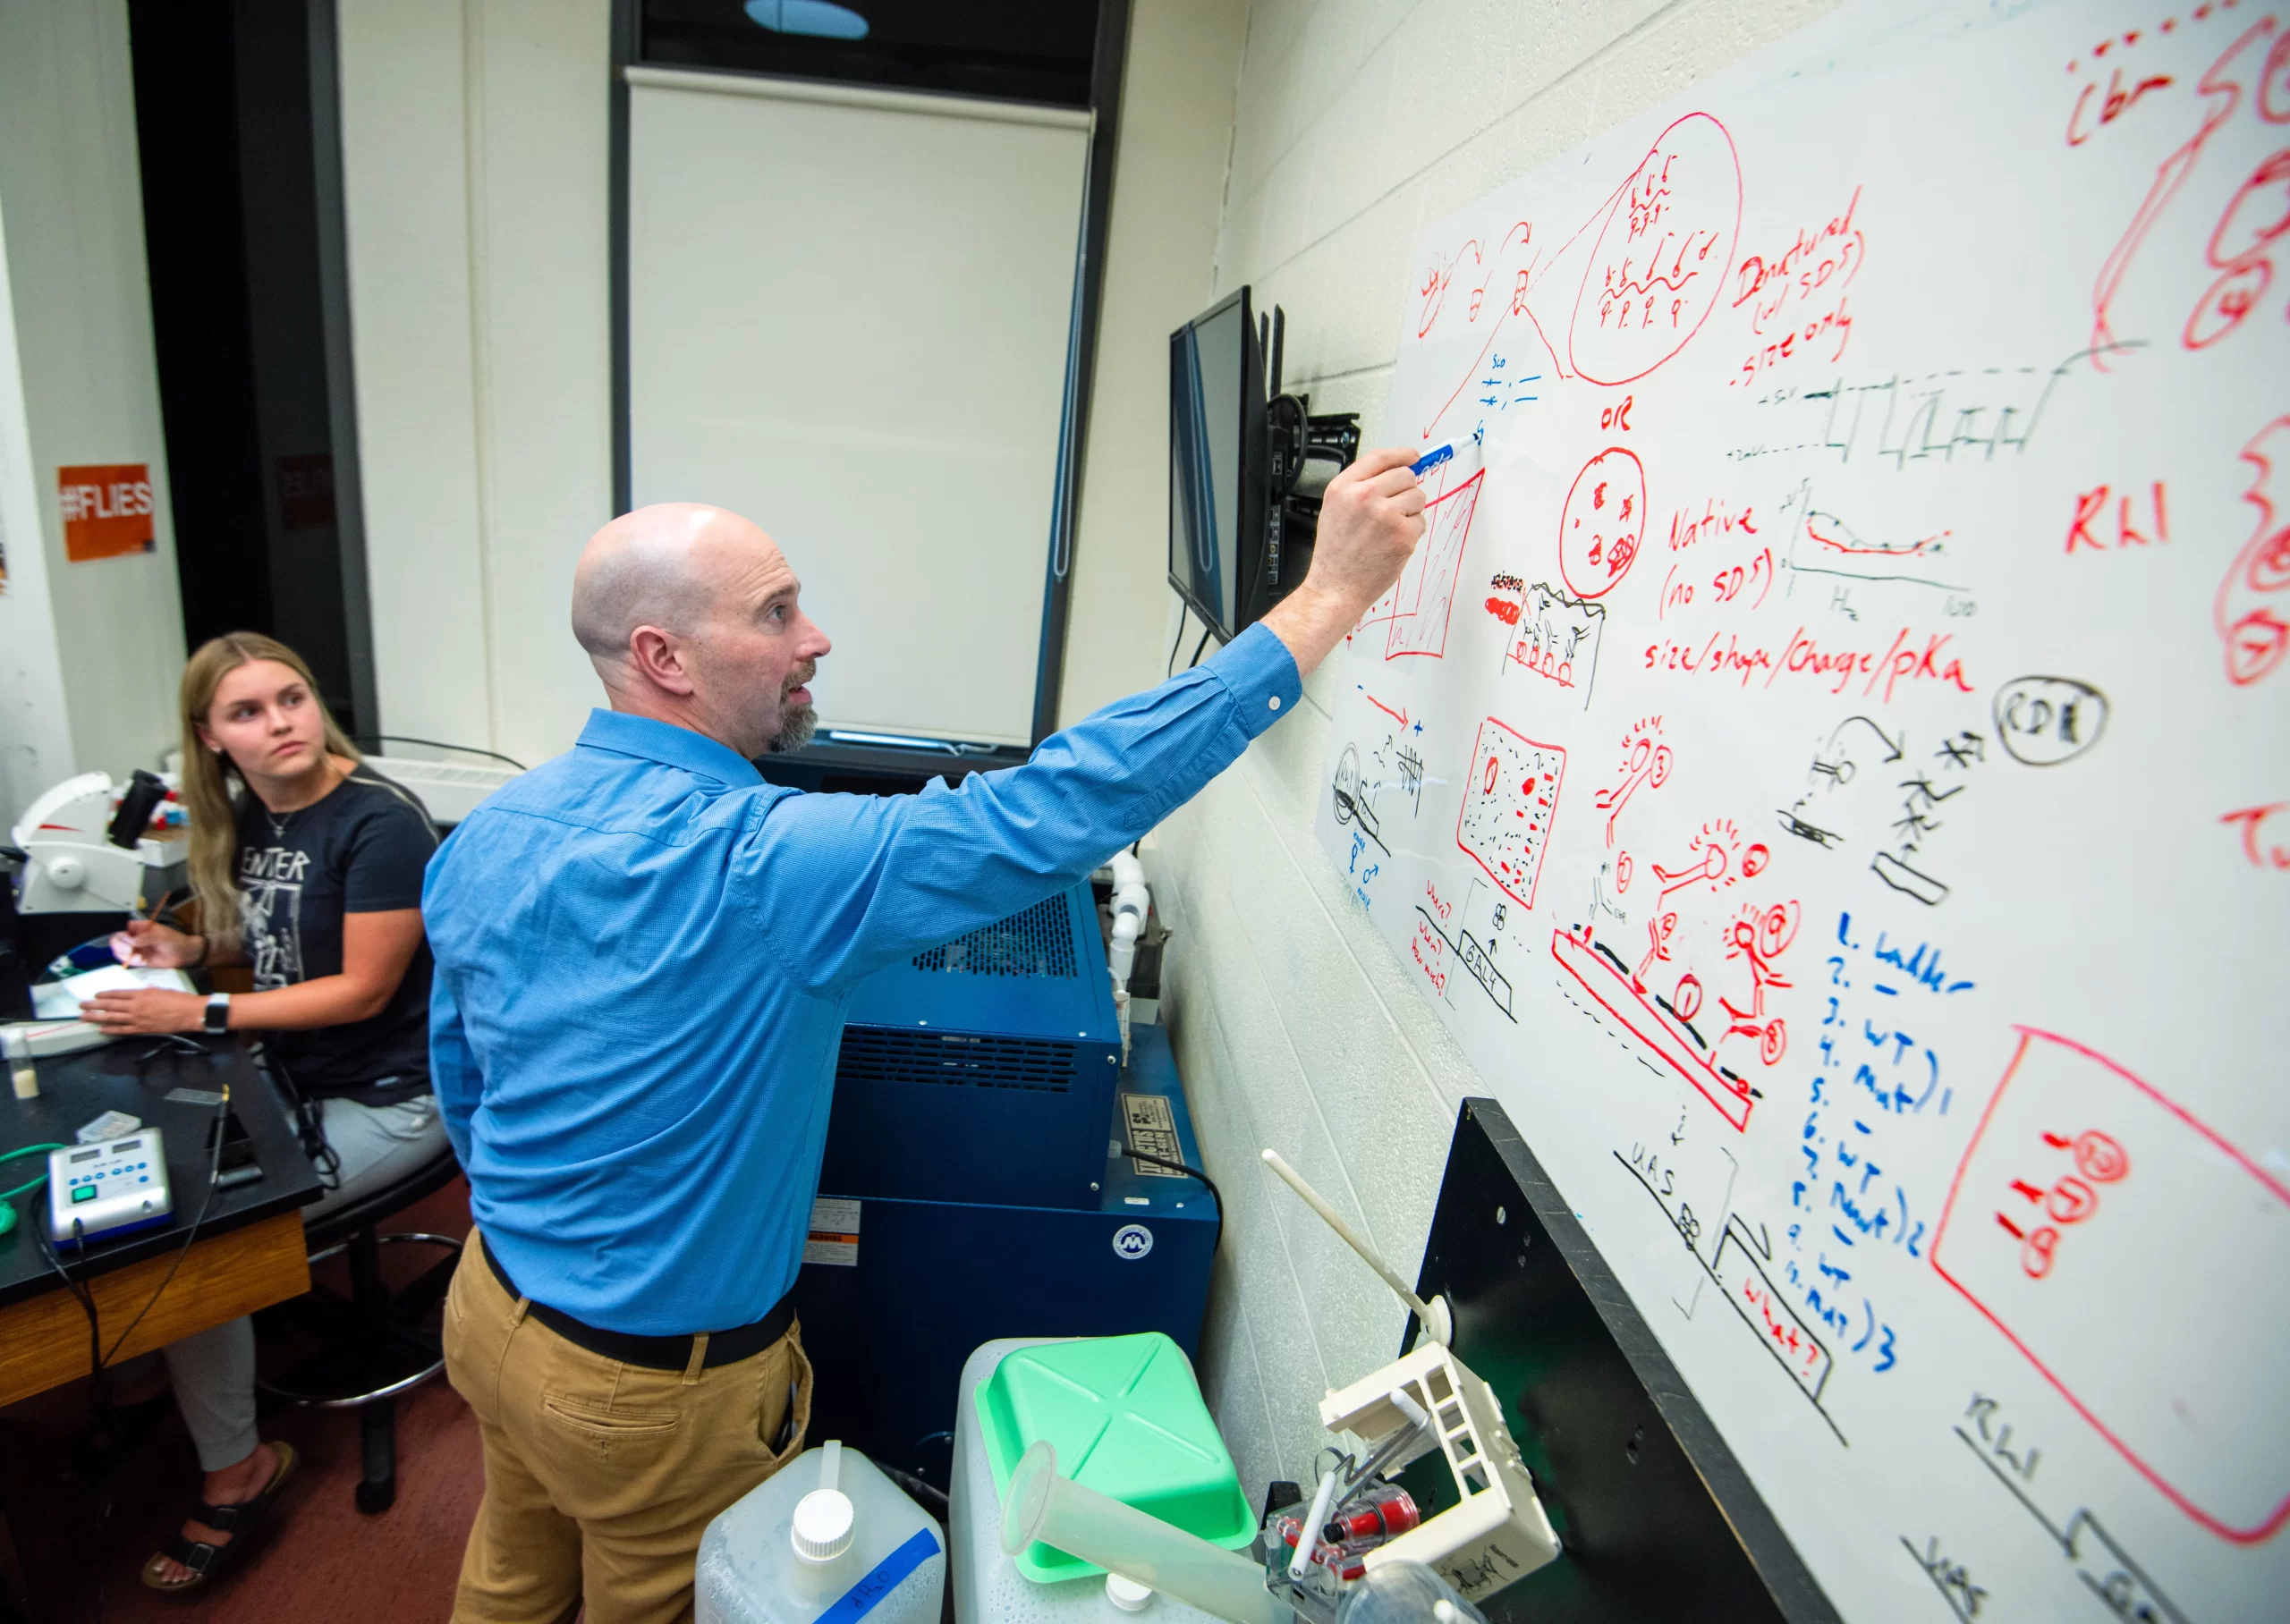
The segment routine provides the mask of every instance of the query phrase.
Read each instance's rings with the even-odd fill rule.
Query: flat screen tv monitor
[[[1265,612],[1267,590],[1263,565],[1269,489],[1266,383],[1260,339],[1248,288],[1244,287],[1170,335],[1170,426],[1171,429],[1168,582],[1210,632],[1227,643]]]

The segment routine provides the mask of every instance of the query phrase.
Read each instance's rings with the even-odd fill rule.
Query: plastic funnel
[[[1037,1540],[1159,1591],[1234,1624],[1287,1624],[1292,1611],[1267,1591],[1262,1572],[1254,1562],[1058,1475],[1054,1447],[1046,1439],[1030,1445],[1012,1473],[1005,1502],[1001,1541],[1005,1552],[1014,1557]]]

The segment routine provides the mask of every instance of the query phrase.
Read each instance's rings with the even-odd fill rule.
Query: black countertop
[[[263,1178],[216,1192],[199,1232],[201,1239],[217,1236],[318,1199],[322,1191],[316,1171],[300,1148],[291,1121],[276,1094],[236,1039],[194,1039],[196,1053],[161,1037],[118,1040],[67,1056],[38,1061],[40,1096],[22,1101],[0,1089],[0,1152],[44,1142],[72,1143],[77,1129],[108,1110],[119,1110],[163,1132],[174,1209],[169,1223],[111,1240],[57,1249],[73,1275],[83,1279],[180,1248],[206,1197],[208,1172],[208,1132],[216,1107],[164,1097],[177,1087],[217,1094],[228,1082],[231,1109],[251,1139]],[[47,1219],[45,1187],[13,1198],[19,1222],[0,1239],[0,1307],[63,1286],[30,1229]],[[45,1171],[44,1154],[0,1164],[0,1189],[21,1184]]]

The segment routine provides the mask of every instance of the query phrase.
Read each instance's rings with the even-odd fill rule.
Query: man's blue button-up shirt
[[[1255,626],[1203,666],[1105,709],[1043,742],[1027,765],[897,798],[802,793],[765,783],[750,762],[703,735],[646,718],[596,711],[574,749],[519,777],[464,820],[428,866],[422,908],[436,962],[430,1019],[434,1085],[487,1243],[523,1293],[590,1324],[621,1332],[670,1335],[734,1328],[760,1318],[793,1285],[808,1231],[845,1008],[856,984],[877,969],[1020,910],[1081,878],[1193,795],[1296,704],[1296,664],[1274,633]]]

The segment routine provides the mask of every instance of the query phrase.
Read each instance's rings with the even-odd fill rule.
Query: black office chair
[[[310,1223],[305,1231],[312,1265],[346,1251],[352,1290],[348,1298],[314,1283],[311,1292],[267,1312],[316,1335],[320,1346],[283,1374],[257,1383],[263,1391],[293,1404],[360,1410],[364,1474],[356,1490],[356,1504],[365,1513],[377,1514],[391,1507],[396,1492],[393,1398],[437,1375],[445,1366],[438,1333],[433,1321],[460,1257],[462,1242],[445,1236],[420,1232],[377,1233],[379,1223],[452,1181],[460,1171],[449,1146],[402,1180]],[[403,1288],[392,1293],[381,1275],[380,1249],[383,1245],[419,1244],[445,1248],[445,1256]]]

